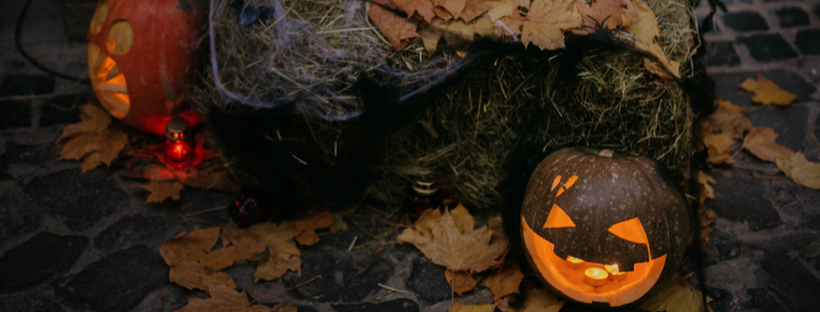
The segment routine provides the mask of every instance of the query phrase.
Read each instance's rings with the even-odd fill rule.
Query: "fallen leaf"
[[[163,244],[160,248],[160,253],[163,259],[170,268],[169,277],[170,281],[192,290],[196,288],[209,291],[210,286],[223,285],[234,288],[235,284],[229,275],[218,271],[233,263],[230,251],[218,250],[211,253],[211,250],[219,238],[219,228],[197,229],[189,233],[183,233]]]
[[[520,284],[524,277],[517,263],[511,259],[507,259],[504,263],[503,267],[501,270],[492,273],[483,279],[483,283],[488,287],[493,294],[494,299],[492,300],[497,301],[507,295],[519,293]]]
[[[402,10],[407,13],[408,19],[416,13],[418,13],[428,24],[432,24],[433,20],[436,16],[433,3],[429,0],[392,0],[393,4]]]
[[[738,86],[747,92],[751,92],[755,94],[752,100],[755,103],[766,105],[773,104],[783,106],[788,105],[798,98],[796,95],[784,90],[771,81],[765,78],[758,72],[757,80],[749,78]]]
[[[462,20],[450,21],[442,35],[448,47],[452,48],[457,52],[459,56],[464,57],[466,52],[474,42],[475,35],[490,39],[497,40],[501,38],[505,33],[503,29],[488,19],[486,18],[479,18],[468,24]]]
[[[266,251],[268,247],[267,242],[261,235],[247,230],[237,228],[231,221],[228,225],[222,227],[222,243],[224,247],[230,247],[234,248],[233,264],[238,264],[250,261],[257,262],[266,259],[268,255]]]
[[[758,127],[751,130],[745,137],[741,146],[741,149],[746,149],[761,160],[773,162],[777,159],[789,159],[794,153],[794,152],[783,146],[774,142],[778,135],[774,131],[774,129],[766,127]]]
[[[177,200],[181,197],[179,193],[184,187],[184,185],[175,181],[149,181],[148,183],[142,184],[136,184],[132,185],[150,192],[150,193],[145,203],[160,203],[169,197],[173,200]]]
[[[111,117],[104,109],[96,105],[90,104],[79,105],[81,123],[73,124],[64,127],[62,135],[57,139],[56,144],[63,144],[78,134],[91,132],[100,133],[109,127],[111,123]]]
[[[438,44],[444,32],[447,27],[447,23],[440,19],[435,19],[429,26],[420,30],[420,34],[422,39],[423,44],[428,53],[428,57],[432,56],[436,52]]]
[[[491,0],[485,2],[492,7],[487,13],[490,18],[494,21],[502,18],[503,17],[521,17],[518,13],[520,7],[528,9],[530,5],[530,0]]]
[[[92,153],[85,156],[82,164],[81,165],[81,173],[84,173],[93,169],[103,164],[100,153],[96,152],[92,152]]]
[[[581,2],[575,3],[583,18],[583,25],[597,29],[601,23],[603,27],[613,30],[619,26],[626,27],[633,25],[639,21],[638,12],[630,0],[598,0],[591,5]],[[593,31],[588,28],[582,28],[587,34]]]
[[[297,312],[297,307],[292,305],[287,300],[286,302],[279,304],[278,304],[272,308],[271,312]]]
[[[412,38],[420,37],[416,30],[418,24],[407,20],[388,10],[378,5],[371,5],[367,13],[369,17],[392,46],[399,52],[407,46]]]
[[[103,164],[109,166],[113,161],[119,157],[120,153],[128,144],[128,135],[117,128],[109,128],[99,131],[96,130],[87,132],[73,134],[71,138],[64,140],[58,140],[58,142],[64,142],[59,159],[64,160],[79,160],[84,158],[84,162],[81,167],[83,173]]]
[[[285,223],[278,225],[271,223],[259,223],[251,226],[249,230],[262,236],[267,242],[272,255],[275,251],[278,256],[284,260],[290,259],[290,256],[300,256],[301,254],[293,239],[297,235],[298,235],[303,231],[296,228],[295,226]]]
[[[647,3],[642,0],[632,0],[637,13],[637,22],[634,24],[625,28],[624,30],[636,36],[641,42],[648,43],[655,43],[656,38],[660,36],[660,31],[658,26],[657,19],[654,13]]]
[[[699,202],[702,203],[704,202],[706,198],[713,199],[715,198],[714,194],[714,190],[712,185],[717,182],[713,178],[702,171],[698,171],[698,181],[700,188],[700,195]]]
[[[447,269],[449,270],[445,270],[445,278],[448,284],[454,292],[460,295],[475,288],[477,282],[474,280],[470,274],[464,271],[454,271]]]
[[[745,132],[753,129],[751,122],[741,112],[741,108],[727,101],[719,100],[715,102],[716,106],[715,110],[704,122],[704,126],[726,134],[732,139],[738,139],[742,138]]]
[[[492,232],[492,239],[507,240],[507,237],[503,227],[503,222],[501,216],[490,216],[487,220],[487,225]]]
[[[522,43],[527,47],[531,42],[542,50],[548,50],[565,49],[564,36],[564,32],[570,29],[582,27],[581,21],[582,17],[575,5],[576,1],[572,0],[537,0],[533,1],[526,21],[523,22],[522,39]]]
[[[396,239],[401,243],[413,243],[428,258],[433,262],[454,271],[466,271],[471,274],[482,272],[491,268],[498,267],[503,261],[503,256],[507,251],[507,240],[492,239],[492,232],[486,226],[473,230],[466,234],[462,234],[449,211],[445,209],[444,213],[440,216],[435,216],[438,212],[437,208],[424,212],[416,224],[416,229],[405,229]]]
[[[670,74],[676,78],[680,78],[679,67],[680,69],[680,63],[676,61],[668,59],[659,45],[655,43],[646,44],[642,42],[634,42],[637,48],[651,54],[657,58],[657,62],[648,58],[643,58],[644,65],[648,71],[656,75],[661,78],[666,79],[670,78]]]
[[[467,0],[464,8],[459,16],[463,20],[466,22],[469,22],[488,11],[492,7],[486,3],[486,0]]]
[[[453,17],[457,17],[461,15],[462,12],[466,6],[468,0],[432,0],[435,6],[435,10],[438,15],[443,19],[448,20]]]
[[[735,141],[729,137],[727,133],[721,133],[717,134],[707,134],[703,139],[703,143],[708,149],[708,155],[707,162],[712,165],[730,164],[734,162],[732,155],[732,151],[731,146]]]
[[[314,244],[319,241],[319,236],[316,234],[314,230],[310,229],[311,230],[304,230],[298,235],[294,238],[300,245],[305,246],[310,246]]]
[[[716,216],[711,209],[707,209],[699,211],[700,231],[700,236],[701,244],[700,248],[704,248],[709,241],[709,236],[714,230],[711,225]]]
[[[450,210],[451,215],[459,231],[463,234],[468,234],[474,229],[475,225],[475,221],[468,211],[463,205],[459,204],[456,208]]]
[[[297,256],[288,256],[286,259],[278,255],[274,251],[270,255],[268,261],[257,266],[257,270],[254,274],[254,281],[255,283],[261,280],[268,281],[276,280],[286,273],[288,270],[297,272],[298,275],[301,276],[301,259]]]
[[[566,301],[561,300],[551,292],[546,289],[537,289],[526,281],[522,287],[525,299],[524,306],[516,310],[508,305],[506,300],[503,299],[499,301],[498,309],[504,312],[558,312],[566,303]]]
[[[494,304],[482,303],[477,305],[473,305],[467,306],[462,301],[458,301],[449,308],[447,312],[493,312],[498,304]]]
[[[792,179],[798,185],[814,189],[820,189],[820,163],[815,163],[808,161],[802,152],[797,152],[787,159],[777,159],[775,161],[779,169]]]
[[[323,229],[331,226],[335,222],[329,211],[324,211],[319,213],[312,213],[306,216],[294,221],[289,222],[297,229],[302,230],[308,230]]]
[[[333,223],[329,228],[333,233],[348,229],[348,225],[344,222],[340,213],[332,213],[331,215],[333,219]]]
[[[655,296],[649,299],[639,306],[641,309],[652,312],[658,312],[662,311],[669,312],[701,312],[702,302],[701,292],[693,288],[688,281],[684,280],[681,276],[676,274],[673,278],[669,280],[661,291]],[[711,298],[707,298],[707,303],[711,302]],[[711,312],[711,308],[707,306],[709,312]]]
[[[233,291],[235,287],[227,287],[223,285],[219,285],[210,287],[209,292],[212,298],[204,299],[188,298],[188,304],[180,309],[173,311],[178,312],[205,312],[214,311],[247,312],[262,312],[271,311],[268,307],[260,305],[255,305],[251,306],[247,296],[244,291],[240,292]],[[282,310],[285,311],[296,311],[294,310]]]

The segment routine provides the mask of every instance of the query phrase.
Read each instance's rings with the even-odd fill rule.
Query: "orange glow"
[[[564,186],[566,190],[572,187],[579,177],[576,175],[571,176],[565,184]]]
[[[571,228],[576,226],[569,216],[556,204],[554,204],[548,216],[543,228]]]
[[[561,179],[561,175],[557,175],[554,180],[550,191],[553,191],[559,183]]]
[[[603,286],[607,284],[607,279],[609,275],[606,271],[599,268],[589,268],[584,271],[584,277],[585,275],[584,281],[585,283],[594,287],[599,287]]]
[[[648,239],[644,229],[639,219],[640,218],[634,218],[616,224],[610,227],[608,231],[622,239],[635,243],[642,244],[649,244]]]
[[[127,86],[126,79],[116,62],[102,51],[102,49],[90,41],[87,46],[88,54],[89,73],[93,87],[98,98],[105,109],[114,117],[121,119],[125,117],[130,108],[130,99]]]
[[[586,303],[600,302],[607,303],[612,307],[616,307],[632,303],[646,294],[655,284],[659,279],[665,265],[667,254],[643,263],[635,263],[633,271],[621,273],[625,276],[619,280],[607,278],[602,286],[592,286],[585,281],[586,277],[585,271],[592,268],[605,273],[605,265],[591,262],[585,262],[575,268],[554,253],[554,244],[541,237],[532,230],[522,215],[522,234],[526,248],[538,272],[550,285],[568,297],[576,301]]]
[[[190,156],[191,148],[186,141],[182,141],[166,140],[166,155],[170,161],[175,162],[182,162],[187,160]]]

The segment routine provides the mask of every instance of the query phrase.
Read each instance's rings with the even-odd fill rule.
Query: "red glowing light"
[[[192,153],[192,146],[195,144],[189,135],[187,139],[183,139],[185,131],[189,131],[188,122],[184,119],[177,117],[173,117],[166,125],[166,131],[165,150],[168,161],[179,163],[187,161],[190,157]]]

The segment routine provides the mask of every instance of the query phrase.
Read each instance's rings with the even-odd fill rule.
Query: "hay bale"
[[[389,212],[398,205],[408,182],[418,177],[443,176],[459,190],[461,198],[479,207],[498,208],[502,202],[502,195],[509,190],[510,173],[522,172],[528,163],[538,162],[543,153],[568,143],[604,147],[646,155],[658,159],[683,179],[689,162],[692,114],[686,96],[676,82],[659,80],[644,70],[641,58],[630,53],[601,51],[581,59],[571,80],[560,76],[561,58],[544,59],[526,64],[503,58],[476,65],[469,73],[431,96],[408,102],[405,106],[419,108],[418,116],[406,122],[374,126],[363,117],[340,122],[316,115],[341,116],[360,111],[362,103],[356,80],[369,70],[385,74],[386,68],[405,74],[409,85],[424,83],[422,74],[440,75],[436,70],[451,68],[459,60],[446,52],[432,62],[422,56],[423,47],[417,41],[398,53],[394,51],[367,19],[364,2],[343,0],[281,1],[287,15],[247,27],[238,26],[224,0],[217,30],[218,57],[223,84],[229,89],[273,102],[286,94],[295,109],[263,133],[277,133],[278,141],[297,140],[305,143],[307,152],[336,167],[365,158],[373,164],[367,171],[371,178],[366,195]],[[689,26],[693,17],[689,2],[684,0],[646,0],[657,16],[661,32],[660,45],[669,58],[681,63],[681,76],[686,77],[690,72],[688,57],[696,34]],[[298,28],[287,27],[290,36],[308,33],[309,42],[297,43],[298,51],[277,46],[275,24],[298,21]],[[193,92],[192,101],[204,108],[218,102],[210,70],[205,73],[206,83]],[[227,111],[237,114],[252,114],[253,110],[244,105],[229,102]]]

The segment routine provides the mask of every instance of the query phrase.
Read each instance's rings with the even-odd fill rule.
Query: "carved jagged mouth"
[[[633,271],[625,272],[620,275],[606,274],[607,269],[604,264],[573,261],[573,258],[562,259],[554,253],[554,244],[536,234],[529,226],[522,216],[523,236],[529,256],[543,278],[553,287],[568,297],[579,302],[588,303],[598,302],[607,303],[613,307],[620,306],[634,302],[643,296],[655,285],[663,270],[667,254],[647,262],[635,263]],[[589,269],[600,270],[600,274],[609,275],[602,279],[592,279],[584,272]]]

